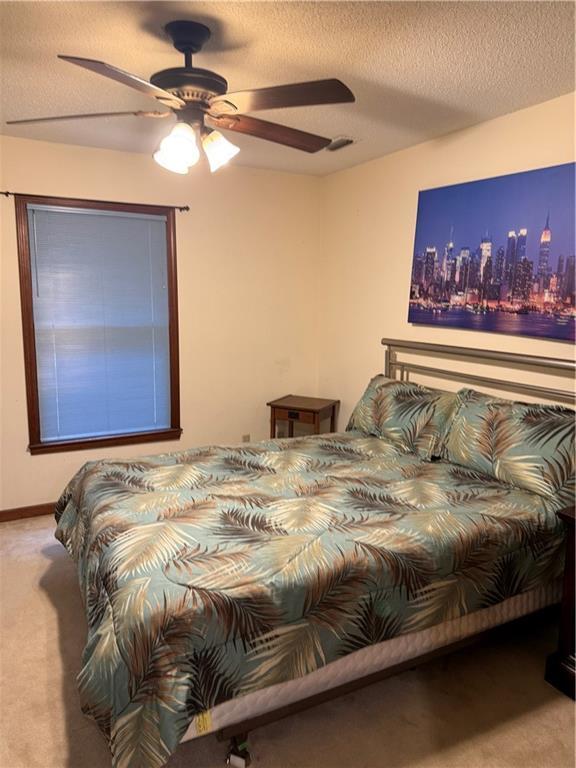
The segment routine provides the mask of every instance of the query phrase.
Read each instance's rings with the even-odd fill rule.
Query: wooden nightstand
[[[294,395],[288,395],[267,403],[271,409],[270,434],[271,438],[276,438],[276,426],[278,421],[288,421],[289,438],[294,436],[294,423],[300,423],[312,425],[314,434],[320,434],[320,424],[323,419],[330,418],[330,432],[334,432],[336,428],[336,413],[340,400],[335,400]]]
[[[558,650],[547,658],[545,679],[559,690],[574,699],[575,695],[576,666],[575,659],[575,524],[576,520],[574,507],[559,511],[558,515],[565,525],[566,529],[566,555],[564,575]]]

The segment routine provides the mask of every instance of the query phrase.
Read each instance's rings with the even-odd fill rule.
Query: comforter
[[[128,461],[88,462],[71,481],[57,505],[57,535],[76,562],[88,620],[88,635],[79,682],[83,712],[93,717],[109,740],[114,768],[158,768],[165,764],[194,717],[201,717],[220,702],[306,674],[346,654],[398,635],[416,631],[488,606],[560,576],[562,535],[551,500],[444,461],[429,462],[398,450],[384,440],[354,432],[272,441],[233,447],[210,447]]]

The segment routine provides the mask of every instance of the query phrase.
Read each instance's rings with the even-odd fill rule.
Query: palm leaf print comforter
[[[338,434],[262,442],[239,447],[210,447],[128,461],[88,462],[72,480],[57,505],[57,536],[76,561],[89,626],[79,683],[83,712],[94,717],[109,740],[114,768],[158,768],[166,763],[193,718],[223,701],[306,674],[346,654],[394,636],[419,630],[488,606],[559,576],[562,535],[551,500],[445,461],[430,462],[398,450],[384,440],[354,432]]]

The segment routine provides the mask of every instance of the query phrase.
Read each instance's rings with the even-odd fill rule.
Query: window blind
[[[41,438],[42,442],[142,432],[168,428],[170,424],[169,308],[167,282],[166,216],[28,204],[28,216]]]

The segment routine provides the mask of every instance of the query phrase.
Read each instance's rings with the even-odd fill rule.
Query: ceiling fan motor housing
[[[160,71],[151,76],[150,82],[187,102],[208,102],[210,98],[225,94],[228,89],[228,83],[223,77],[211,71],[192,67],[179,67]]]
[[[163,70],[154,74],[150,79],[153,84],[189,103],[207,103],[211,98],[225,94],[228,89],[228,84],[225,79],[216,73],[203,69],[192,67],[192,55],[200,50],[211,35],[210,29],[201,23],[185,20],[177,20],[167,24],[164,29],[171,39],[175,48],[185,55],[185,66]]]

